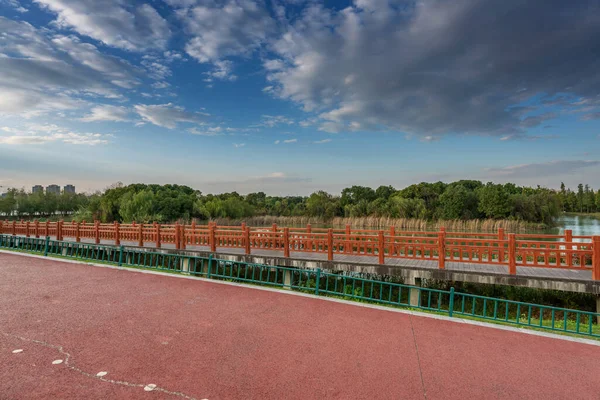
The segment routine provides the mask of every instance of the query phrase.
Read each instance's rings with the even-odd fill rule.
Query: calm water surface
[[[590,235],[600,235],[600,219],[595,217],[565,214],[558,219],[558,228],[553,230],[558,234],[563,234],[565,229],[571,229],[574,236],[581,235],[585,236]]]

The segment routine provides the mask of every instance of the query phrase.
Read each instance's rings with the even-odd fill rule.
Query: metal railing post
[[[454,287],[451,287],[450,289],[449,302],[449,317],[451,317],[453,316],[454,300]]]
[[[212,263],[213,259],[213,254],[209,255],[207,271],[207,278],[210,278],[211,276]]]
[[[316,273],[316,282],[315,291],[315,295],[319,295],[320,279],[321,273],[321,269],[319,268],[317,268]]]
[[[44,256],[46,256],[48,255],[49,247],[49,243],[50,237],[48,236],[46,236],[45,239]]]
[[[119,257],[118,266],[122,266],[123,260],[123,252],[124,248],[121,244],[121,246],[119,246]]]

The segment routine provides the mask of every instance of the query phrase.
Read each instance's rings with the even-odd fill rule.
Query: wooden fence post
[[[271,249],[275,249],[281,246],[280,245],[278,238],[276,234],[278,229],[277,228],[277,224],[273,223],[271,231],[274,232],[271,234],[270,247]]]
[[[333,260],[333,229],[331,228],[328,229],[327,240],[328,260],[331,261]]]
[[[156,239],[156,246],[157,248],[161,248],[161,225],[154,222],[155,231]]]
[[[75,234],[76,238],[76,242],[80,242],[81,241],[80,234],[80,223],[76,223],[76,230]]]
[[[144,244],[143,229],[144,225],[145,224],[141,223],[138,228],[138,246],[143,248]]]
[[[12,224],[12,235],[15,236],[16,236],[16,223],[13,219]]]
[[[60,220],[58,223],[58,230],[60,239],[59,239],[60,241],[64,240],[64,234],[63,230],[64,224],[64,220]]]
[[[312,246],[311,233],[312,235],[311,228],[311,224],[307,224],[307,228],[306,229],[307,235],[306,246],[308,250],[312,252]]]
[[[500,263],[504,263],[504,258],[505,254],[504,247],[504,243],[502,242],[498,244],[499,249],[498,258],[498,262]],[[505,239],[505,233],[504,228],[499,228],[498,231],[498,240],[500,241],[504,241]],[[492,261],[492,257],[490,253],[490,261]]]
[[[573,247],[570,243],[572,243],[572,230],[565,230],[565,242],[568,243],[565,247],[566,251],[567,249],[566,256],[566,262],[568,267],[572,267],[572,253],[569,251],[573,249]]]
[[[180,248],[185,250],[186,248],[186,239],[185,228],[185,224],[182,224],[180,227],[180,232],[181,230],[180,237]]]
[[[600,280],[600,236],[593,236],[592,241],[592,249],[593,253],[592,262],[592,270],[593,268],[592,277],[593,280]]]
[[[175,247],[176,249],[180,249],[180,225],[178,221],[175,225],[174,239],[175,243]]]
[[[508,259],[509,273],[511,275],[516,275],[516,241],[515,234],[513,233],[509,233],[508,236],[508,255],[509,261]]]
[[[34,222],[34,228],[35,238],[39,238],[39,221],[36,219]],[[0,231],[1,233],[1,228]]]
[[[50,236],[49,229],[49,222],[47,219],[45,222],[45,229],[44,236]]]
[[[30,236],[30,223],[28,220],[25,225],[26,225],[26,235],[25,235],[28,239]]]
[[[350,225],[346,225],[345,230],[346,240],[344,243],[344,253],[350,253],[352,252],[350,248],[351,244],[351,227]]]
[[[445,269],[446,246],[445,245],[446,235],[445,228],[441,226],[439,234],[438,235],[438,268],[441,269]]]
[[[385,239],[383,230],[380,230],[378,234],[378,261],[380,265],[386,264],[385,263]]]
[[[244,232],[245,238],[245,254],[250,255],[251,253],[250,231],[250,228],[248,227],[246,227]]]
[[[285,227],[287,228],[284,228],[284,257],[289,258],[290,256],[290,244],[289,237],[290,233],[289,232],[289,228]]]
[[[3,234],[4,232],[4,221],[2,220],[0,220],[0,234]]]
[[[396,235],[395,227],[393,226],[392,225],[389,229],[390,241],[388,252],[388,255],[392,256],[394,252],[394,246],[395,240],[394,238]]]
[[[209,237],[210,251],[212,252],[216,252],[216,246],[215,229],[215,225],[209,225]]]
[[[95,244],[100,244],[100,223],[97,219],[94,223],[94,230]]]
[[[115,239],[115,244],[116,246],[120,246],[120,224],[117,222],[116,221],[114,225]]]

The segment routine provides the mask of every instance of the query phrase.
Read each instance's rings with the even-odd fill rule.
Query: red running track
[[[600,347],[519,333],[249,288],[53,261],[0,253],[0,399],[296,399],[599,399],[600,391]],[[158,385],[152,392],[143,390],[146,384]],[[100,370],[108,373],[102,378],[95,377]],[[66,360],[61,364],[51,364],[58,359]]]

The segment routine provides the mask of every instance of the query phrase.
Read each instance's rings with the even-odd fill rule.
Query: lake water
[[[574,236],[580,235],[584,236],[593,235],[600,235],[600,219],[595,217],[566,214],[561,216],[557,222],[559,227],[553,230],[554,233],[559,234],[563,234],[566,229],[571,229]]]

